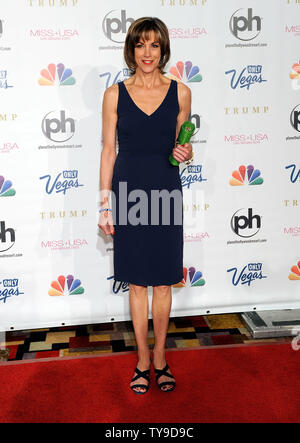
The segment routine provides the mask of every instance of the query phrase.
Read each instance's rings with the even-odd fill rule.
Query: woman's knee
[[[130,293],[136,295],[140,295],[147,294],[147,286],[138,285],[130,283],[129,286]]]
[[[153,286],[153,287],[155,291],[153,292],[161,294],[169,293],[171,290],[171,286],[169,285],[159,285],[157,286]]]

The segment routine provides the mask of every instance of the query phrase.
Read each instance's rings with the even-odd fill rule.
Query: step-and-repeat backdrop
[[[113,259],[113,239],[102,234],[97,228],[99,197],[99,167],[101,147],[101,109],[105,88],[129,77],[123,58],[123,45],[127,29],[133,20],[142,16],[158,16],[169,28],[172,56],[165,75],[189,86],[192,92],[191,118],[197,129],[193,142],[195,156],[193,164],[180,166],[184,198],[184,280],[173,288],[172,316],[178,316],[300,307],[300,48],[300,2],[294,0],[108,0],[0,0],[0,328],[4,330],[125,320],[130,318],[128,301],[129,287],[127,282],[114,280]],[[155,165],[144,164],[155,174]],[[149,286],[150,303],[153,289]]]

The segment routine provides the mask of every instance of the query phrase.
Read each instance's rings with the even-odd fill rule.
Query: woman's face
[[[137,65],[137,68],[139,68],[145,73],[150,73],[157,69],[161,58],[161,50],[160,45],[156,38],[154,31],[150,31],[148,40],[141,40],[136,44],[134,52],[135,57],[135,61]]]

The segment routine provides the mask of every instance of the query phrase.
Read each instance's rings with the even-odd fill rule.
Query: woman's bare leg
[[[133,324],[138,351],[138,362],[137,366],[139,370],[144,371],[150,368],[150,351],[148,345],[148,314],[149,310],[148,297],[148,290],[147,286],[142,286],[131,284],[129,284],[129,297],[131,316]],[[147,381],[143,378],[138,378],[137,380],[131,383],[131,386],[138,384],[143,384],[147,385]],[[142,388],[135,388],[136,391],[146,391]]]
[[[152,313],[154,332],[155,340],[155,344],[153,352],[153,364],[156,369],[162,369],[166,366],[165,353],[165,344],[169,323],[169,317],[171,308],[172,300],[172,286],[160,285],[162,286],[153,286]],[[159,379],[159,383],[170,380],[171,379],[162,375]],[[166,385],[161,389],[168,389],[172,387],[171,385]]]

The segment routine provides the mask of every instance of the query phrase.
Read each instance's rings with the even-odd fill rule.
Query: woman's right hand
[[[113,234],[113,236],[115,232],[113,222],[112,212],[110,211],[104,211],[99,214],[99,216],[98,227],[103,230],[103,232],[107,235]]]

